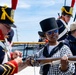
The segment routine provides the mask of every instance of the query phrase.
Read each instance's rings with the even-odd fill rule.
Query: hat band
[[[12,22],[14,22],[14,20],[6,13],[5,8],[2,8],[2,13],[3,11],[1,18],[1,20],[5,20],[6,19],[6,15],[8,19]]]
[[[73,8],[71,7],[69,12],[68,13],[64,7],[63,6],[61,10],[66,12],[68,14],[72,15]]]

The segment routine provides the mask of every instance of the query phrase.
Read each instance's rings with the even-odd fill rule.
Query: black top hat
[[[48,32],[46,31],[58,29],[58,26],[56,21],[54,17],[50,18],[48,18],[41,21],[40,24],[41,28],[43,32]]]
[[[39,36],[44,37],[45,37],[45,33],[40,31],[38,31]]]
[[[63,15],[68,15],[72,16],[73,10],[73,8],[69,6],[63,6],[61,10]]]
[[[12,23],[14,23],[13,16],[14,16],[13,13],[14,15],[12,8],[10,8],[6,6],[0,6],[0,23],[4,23],[7,24],[12,27],[16,28],[16,26]]]

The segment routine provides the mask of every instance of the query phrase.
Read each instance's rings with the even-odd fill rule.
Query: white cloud
[[[11,1],[9,0],[0,0],[0,5],[2,6],[6,5],[10,7],[11,7]]]
[[[55,1],[53,0],[45,0],[47,1],[42,1],[41,5],[42,3],[42,6],[46,7],[51,6],[55,4]]]
[[[43,7],[47,7],[51,6],[55,4],[55,0],[35,0],[37,1],[34,0],[30,1],[32,0],[27,1],[27,0],[26,1],[22,0],[24,1],[19,1],[18,5],[19,3],[19,6],[17,7],[24,8],[28,8],[32,6],[35,6],[33,7],[38,6]]]
[[[24,1],[26,0],[18,0],[18,2],[17,7],[20,8],[29,8],[31,6]],[[6,5],[10,7],[11,7],[11,0],[1,0],[3,1],[0,0],[0,4],[1,6]]]
[[[22,1],[18,3],[18,7],[21,8],[30,8],[31,5],[26,3],[27,2],[22,2]]]

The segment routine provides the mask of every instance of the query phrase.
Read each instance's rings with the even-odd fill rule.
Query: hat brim
[[[40,31],[38,33],[40,36],[45,37],[45,33]]]
[[[14,28],[16,28],[18,27],[14,24],[10,24],[8,25]]]
[[[16,28],[18,27],[14,24],[7,23],[3,22],[0,22],[1,23],[7,24],[11,27]]]

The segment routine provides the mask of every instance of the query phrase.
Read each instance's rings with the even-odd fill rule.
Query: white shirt
[[[55,46],[56,48],[56,45],[52,45],[54,46],[49,46],[48,49],[49,50],[48,52],[50,55],[50,53]]]

